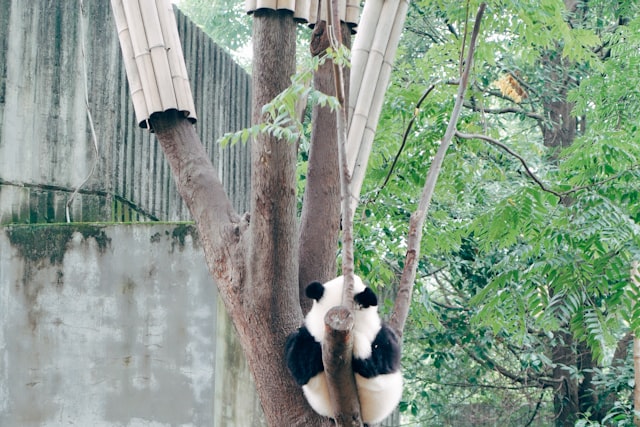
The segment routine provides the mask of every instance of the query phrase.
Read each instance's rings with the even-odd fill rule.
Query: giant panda
[[[354,340],[353,353],[353,366],[360,403],[362,419],[365,424],[376,424],[388,416],[398,404],[402,393],[402,375],[400,369],[400,344],[397,335],[380,319],[377,309],[377,298],[374,292],[362,282],[358,276],[354,276],[354,298],[355,306],[353,336]],[[310,283],[305,290],[306,296],[314,300],[311,309],[305,317],[303,326],[289,336],[285,348],[285,355],[288,368],[296,382],[301,386],[306,399],[314,410],[321,415],[331,417],[335,415],[330,399],[323,366],[321,345],[324,341],[325,324],[324,319],[327,312],[333,307],[341,305],[344,282],[344,277],[340,276],[326,283],[314,282]]]
[[[378,311],[376,294],[367,286],[361,293],[354,293],[355,310],[354,314],[353,343],[353,366],[363,422],[370,425],[379,423],[389,416],[401,399],[403,383],[400,367],[401,346],[397,334],[386,324],[381,321]]]

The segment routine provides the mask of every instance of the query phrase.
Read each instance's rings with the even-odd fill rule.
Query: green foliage
[[[254,138],[260,134],[267,134],[292,143],[305,138],[304,126],[299,116],[298,105],[301,100],[307,100],[312,105],[328,106],[333,110],[339,109],[339,102],[336,97],[325,94],[315,89],[311,85],[314,71],[327,60],[332,60],[338,63],[345,63],[349,57],[348,49],[343,47],[335,51],[329,48],[325,55],[309,58],[308,63],[303,66],[301,70],[292,77],[292,84],[279,94],[272,100],[263,106],[262,111],[264,121],[260,123],[233,133],[226,133],[217,141],[223,147],[230,143],[234,144],[238,142],[246,143],[250,138]]]
[[[546,188],[533,181],[518,160],[500,148],[477,140],[456,140],[447,155],[425,227],[409,329],[405,334],[404,364],[409,367],[403,411],[407,420],[419,420],[416,425],[449,425],[445,415],[467,405],[485,405],[499,412],[510,398],[532,411],[540,401],[539,425],[552,424],[552,393],[544,393],[545,380],[554,376],[554,350],[565,348],[574,353],[582,346],[598,374],[593,384],[586,382],[591,373],[576,362],[564,364],[572,379],[600,397],[609,393],[614,397],[601,407],[584,407],[583,422],[622,425],[630,419],[629,402],[623,398],[629,386],[614,385],[613,353],[622,335],[640,331],[640,288],[632,279],[631,265],[639,259],[639,219],[640,137],[637,118],[640,114],[640,5],[632,1],[611,2],[603,1],[577,2],[576,11],[568,12],[561,0],[497,2],[491,0],[483,27],[483,39],[477,51],[466,108],[457,128],[466,133],[485,133],[519,154]],[[424,0],[412,3],[400,52],[370,161],[357,235],[370,237],[356,243],[362,269],[377,284],[399,276],[404,260],[406,225],[417,202],[429,162],[446,127],[456,88],[453,84],[460,74],[459,60],[465,33],[479,2],[468,1],[468,11],[459,2]],[[499,92],[494,82],[507,72],[516,79],[527,95],[519,103]],[[576,135],[562,147],[548,138],[556,130],[564,132],[572,125]],[[434,81],[436,85],[418,111],[414,105]],[[574,123],[557,111],[564,106],[573,107]],[[405,141],[403,136],[412,117],[415,122]],[[505,421],[510,425],[524,425],[528,419]],[[387,180],[391,165],[402,147],[397,164]],[[495,397],[484,402],[482,395]]]
[[[455,140],[447,155],[425,227],[415,291],[403,354],[406,390],[401,407],[406,422],[416,425],[552,425],[554,375],[558,366],[571,374],[566,380],[586,388],[587,394],[600,398],[600,404],[584,403],[581,414],[572,414],[579,425],[628,425],[633,415],[628,397],[632,381],[630,361],[613,357],[622,336],[640,332],[640,289],[630,270],[640,257],[638,224],[640,220],[640,129],[640,6],[636,0],[575,2],[575,10],[567,11],[563,0],[491,0],[482,25],[482,38],[476,52],[470,87],[458,128],[467,133],[483,133],[503,143],[522,158],[540,182],[535,182],[517,159],[499,147],[477,140]],[[428,166],[448,123],[474,12],[481,1],[419,0],[409,4],[410,10],[377,134],[355,226],[356,268],[377,288],[387,293],[403,269],[409,218],[417,203]],[[337,108],[337,100],[309,88],[310,77],[320,63],[313,60],[292,78],[292,85],[264,108],[264,122],[223,138],[222,143],[244,142],[263,132],[300,143],[300,179],[306,176],[307,130],[296,114],[296,103],[308,96],[311,103]],[[507,74],[517,83],[524,95],[518,101],[499,91],[498,79]],[[239,23],[230,20],[214,29],[239,40],[222,42],[233,48],[244,45],[246,33],[230,31]],[[210,4],[211,0],[182,0],[182,6]],[[559,350],[572,355],[577,361],[553,359]],[[434,88],[418,110],[415,104],[433,83]],[[345,52],[328,52],[333,61],[349,58]],[[589,364],[577,363],[578,352]]]
[[[244,2],[240,2],[233,0],[181,0],[178,7],[195,22],[199,24],[204,31],[219,45],[224,47],[232,51],[236,51],[246,46],[249,42],[251,38],[251,19],[244,11]]]

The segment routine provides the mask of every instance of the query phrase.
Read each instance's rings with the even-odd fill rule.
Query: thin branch
[[[531,389],[539,389],[541,386],[534,384],[524,384],[516,386],[507,386],[485,383],[454,382],[430,381],[431,383],[436,384],[440,386],[462,388],[481,388],[485,389],[506,390],[515,390],[517,391]],[[428,380],[423,380],[424,383]]]
[[[459,64],[459,74],[462,75],[464,68],[464,49],[465,49],[468,30],[468,26],[470,9],[470,4],[469,0],[467,0],[465,8],[465,19],[464,32],[460,51]]]
[[[381,191],[385,188],[392,175],[400,156],[405,147],[410,132],[416,119],[417,115],[417,111],[421,106],[424,101],[427,97],[433,90],[439,82],[435,82],[429,86],[429,87],[421,97],[417,103],[414,109],[414,113],[405,130],[402,140],[401,145],[398,150],[394,158],[391,166],[387,174],[383,183],[377,191],[375,196],[373,198],[372,202],[376,200]]]
[[[431,299],[430,302],[435,305],[444,309],[454,311],[462,311],[466,312],[470,310],[469,309],[462,307],[458,307],[443,303]]]
[[[342,66],[332,60],[336,96],[340,104],[340,108],[336,110],[336,120],[339,161],[342,216],[342,271],[344,278],[343,305],[353,310],[354,263],[353,234],[353,216],[351,210],[351,177],[349,172],[346,149],[347,137],[347,108],[345,94],[345,81]],[[338,15],[338,0],[327,0],[327,26],[330,45],[336,53],[340,52],[342,41],[341,25]]]
[[[502,114],[511,113],[523,115],[541,122],[545,121],[544,117],[538,113],[527,111],[523,109],[512,107],[506,107],[497,109],[483,108],[481,109],[469,103],[465,103],[464,106],[474,111],[480,111],[484,113],[493,114]]]
[[[536,405],[532,414],[532,415],[529,420],[525,425],[524,427],[527,427],[531,425],[535,419],[538,413],[542,403],[544,397],[545,391],[544,389],[543,389]]]
[[[76,188],[67,201],[65,209],[66,215],[66,222],[71,223],[71,217],[70,212],[71,206],[76,196],[93,175],[97,167],[99,153],[98,142],[88,96],[87,60],[85,52],[84,9],[84,4],[83,0],[80,0],[80,15],[79,24],[81,44],[82,68],[82,75],[84,94],[84,99],[88,122],[91,135],[91,139],[93,146],[93,152],[94,156],[90,170],[84,179]]]
[[[572,194],[579,191],[603,185],[608,182],[618,179],[624,175],[640,168],[640,164],[636,164],[618,173],[600,181],[595,182],[591,184],[575,187],[562,193],[565,196]]]
[[[407,241],[407,250],[404,267],[389,324],[401,338],[408,314],[417,268],[417,264],[420,254],[420,243],[422,236],[422,230],[434,191],[436,182],[443,163],[446,152],[453,138],[463,103],[468,82],[477,40],[480,30],[480,25],[486,5],[483,1],[479,6],[471,36],[463,73],[462,73],[455,103],[447,129],[428,172],[418,208],[411,216]]]
[[[344,286],[342,298],[342,306],[330,310],[325,318],[326,338],[331,338],[322,349],[328,390],[335,413],[334,418],[337,426],[354,427],[362,426],[359,400],[352,365],[353,344],[352,337],[354,300],[353,296],[354,280],[353,217],[351,211],[351,179],[347,162],[346,146],[347,140],[347,105],[345,95],[345,80],[341,64],[333,60],[333,71],[336,96],[341,106],[336,110],[336,124],[340,177],[342,216],[342,271],[344,279]],[[335,53],[340,53],[342,41],[341,24],[338,14],[338,0],[325,0],[327,5],[327,26],[329,42]]]
[[[456,130],[456,136],[463,139],[478,139],[486,141],[500,148],[519,160],[524,168],[527,175],[544,191],[554,195],[560,199],[562,199],[564,195],[549,188],[532,172],[524,158],[499,141],[486,135],[480,134],[467,134]]]
[[[547,387],[552,387],[556,384],[552,380],[541,377],[531,377],[528,375],[520,376],[510,371],[490,358],[481,358],[472,351],[462,345],[461,347],[468,356],[477,363],[485,368],[496,372],[512,381],[525,385],[528,384],[538,384],[544,388]]]
[[[602,180],[586,185],[575,187],[563,192],[559,192],[549,188],[545,183],[533,173],[524,158],[515,152],[506,145],[499,141],[489,136],[481,134],[466,134],[456,130],[456,136],[463,139],[480,139],[498,147],[519,160],[528,176],[540,187],[540,189],[557,197],[562,200],[574,193],[603,185],[611,181],[618,179],[624,175],[640,168],[640,164],[635,164],[628,168],[616,174]]]

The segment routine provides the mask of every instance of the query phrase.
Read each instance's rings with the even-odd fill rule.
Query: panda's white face
[[[371,356],[372,348],[372,344],[381,328],[382,323],[378,311],[378,306],[377,297],[371,289],[367,288],[361,292],[354,295],[355,308],[354,312],[353,345],[353,351],[354,357],[364,360]]]
[[[342,304],[342,298],[344,282],[344,276],[340,276],[323,284],[323,292],[321,297],[313,302],[312,307],[305,318],[305,325],[311,335],[315,338],[317,342],[323,342],[324,338],[325,326],[324,319],[327,312],[332,308]],[[360,277],[354,275],[354,295],[365,290],[365,286]]]

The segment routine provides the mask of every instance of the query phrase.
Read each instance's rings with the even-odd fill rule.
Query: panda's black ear
[[[364,308],[368,308],[369,307],[378,305],[377,300],[377,296],[370,287],[366,287],[365,290],[355,295],[354,294],[354,299],[357,304]]]
[[[315,281],[307,285],[305,292],[307,297],[315,300],[318,301],[321,299],[324,293],[324,285],[319,282]]]

